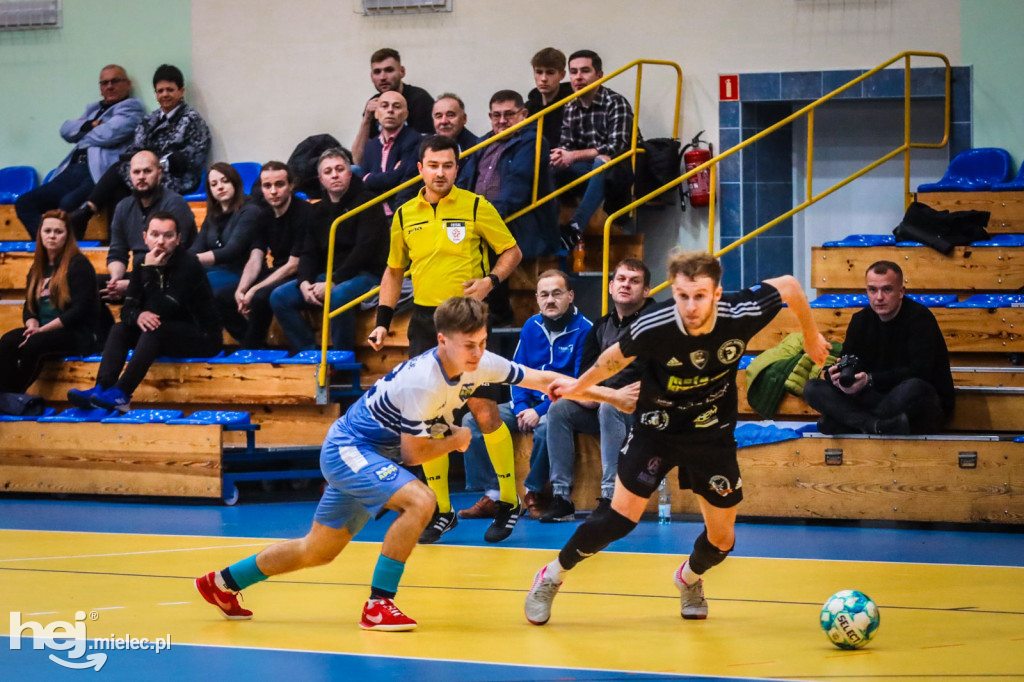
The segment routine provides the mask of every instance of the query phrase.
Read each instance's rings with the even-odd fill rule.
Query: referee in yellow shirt
[[[408,330],[410,359],[438,345],[432,314],[439,304],[452,296],[469,296],[482,301],[500,282],[506,280],[521,261],[522,253],[496,209],[482,196],[456,187],[458,147],[452,139],[436,134],[425,138],[420,146],[418,167],[425,185],[415,197],[398,208],[393,217],[389,257],[382,280],[376,327],[368,338],[375,350],[381,350],[398,300],[405,271],[411,266],[414,307]],[[485,533],[485,541],[498,542],[510,536],[523,508],[516,491],[511,433],[501,420],[493,397],[475,393],[467,403],[479,426],[499,482],[500,494],[495,520]],[[427,480],[437,497],[438,509],[420,538],[420,543],[433,543],[458,523],[448,492],[448,458],[444,457],[422,464]],[[489,261],[488,246],[499,256],[491,268]]]

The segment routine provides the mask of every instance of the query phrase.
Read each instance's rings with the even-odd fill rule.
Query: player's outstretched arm
[[[618,373],[633,361],[635,357],[626,357],[621,353],[620,344],[616,342],[601,353],[594,365],[577,379],[557,374],[549,386],[543,389],[553,401],[563,397],[577,398],[584,395],[586,399],[597,400],[602,399],[586,396],[585,391],[608,378]]]
[[[804,292],[796,278],[790,275],[786,275],[764,281],[778,290],[782,299],[794,313],[800,323],[804,341],[804,349],[816,364],[823,367],[829,355],[830,345],[819,331],[813,318],[812,312]]]
[[[452,425],[450,435],[439,438],[434,438],[423,436],[415,436],[405,433],[401,433],[401,442],[402,462],[406,465],[415,465],[432,460],[454,451],[464,452],[469,446],[471,439],[471,431],[467,428]]]
[[[601,401],[611,405],[620,411],[627,413],[634,412],[639,391],[639,382],[617,389],[613,389],[602,386],[593,386],[580,390],[575,390],[563,393],[552,399],[565,398],[577,400]],[[528,369],[524,380],[518,385],[535,390],[544,391],[565,379],[575,382],[573,378],[553,372]]]

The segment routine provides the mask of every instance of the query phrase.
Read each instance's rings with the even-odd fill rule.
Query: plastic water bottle
[[[658,490],[658,523],[662,525],[671,524],[671,497],[667,482],[667,477],[661,481]]]

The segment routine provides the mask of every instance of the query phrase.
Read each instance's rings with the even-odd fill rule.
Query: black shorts
[[[686,442],[690,434],[656,434],[647,429],[634,427],[629,433],[618,458],[618,476],[625,488],[637,496],[648,498],[657,490],[661,481],[674,467],[678,467],[678,481],[681,489],[690,489],[714,507],[730,508],[739,504],[743,497],[735,441],[732,437],[701,443]]]

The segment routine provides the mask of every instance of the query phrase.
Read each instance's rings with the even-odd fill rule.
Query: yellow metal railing
[[[900,154],[904,154],[904,200],[907,207],[913,199],[910,190],[910,150],[916,148],[939,148],[947,145],[950,128],[950,103],[951,69],[949,61],[944,54],[932,52],[906,51],[870,70],[739,144],[723,152],[608,216],[604,228],[602,283],[604,291],[608,291],[610,230],[613,221],[667,191],[677,187],[705,169],[710,170],[710,193],[708,250],[717,257],[727,253],[754,238]],[[808,116],[807,129],[807,176],[806,197],[803,202],[720,250],[715,250],[716,171],[718,163],[804,115]],[[904,141],[901,145],[842,180],[817,194],[813,194],[814,114],[816,109],[845,91],[901,59],[904,60]],[[911,70],[910,61],[912,56],[940,59],[945,65],[944,133],[941,141],[936,143],[911,142],[910,137]],[[666,281],[650,290],[652,295],[666,288],[671,283]],[[606,295],[602,299],[602,313],[608,313],[608,299]]]
[[[670,66],[676,71],[676,93],[672,137],[677,139],[679,134],[682,85],[682,69],[677,63],[663,60],[638,59],[631,62],[567,97],[549,106],[502,132],[462,152],[458,158],[465,158],[491,144],[511,136],[522,128],[537,122],[534,178],[530,204],[504,219],[509,222],[568,191],[598,174],[609,170],[615,165],[627,159],[635,163],[635,157],[638,152],[640,100],[644,64]],[[538,198],[538,182],[542,151],[544,118],[547,114],[588,93],[634,67],[636,68],[636,80],[630,148],[599,167],[546,195]],[[327,382],[327,368],[326,353],[330,338],[329,319],[343,313],[379,293],[379,286],[334,310],[330,309],[334,255],[335,235],[340,224],[377,205],[422,180],[422,176],[417,176],[338,217],[331,225],[329,238],[324,307],[321,338],[321,357],[317,375],[318,388],[324,389]]]

